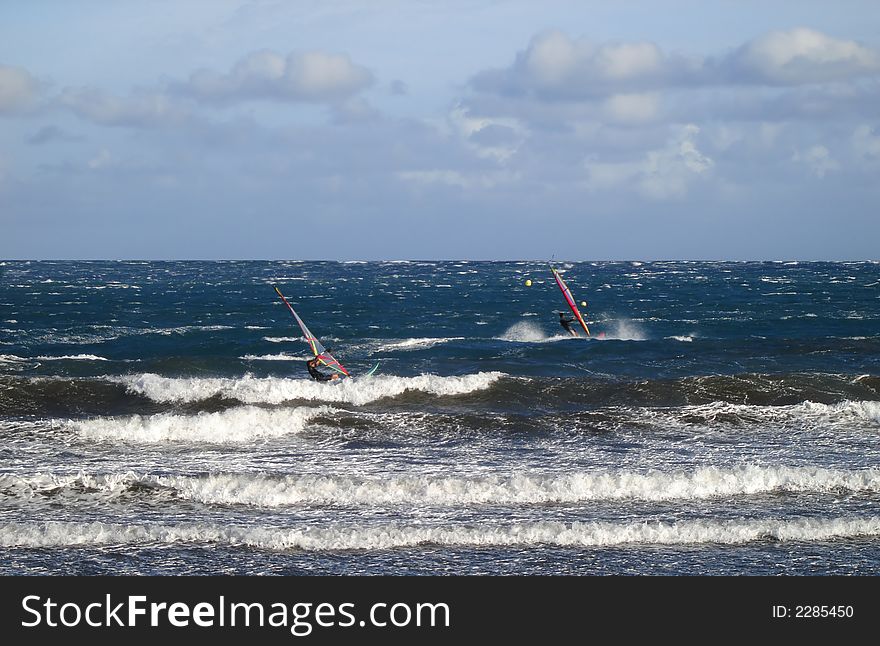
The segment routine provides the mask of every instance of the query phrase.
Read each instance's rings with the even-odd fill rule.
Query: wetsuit
[[[314,360],[310,360],[306,362],[307,364],[307,368],[309,373],[312,378],[318,381],[328,381],[333,379],[335,375],[330,375],[322,373],[316,369],[316,363]]]
[[[570,327],[570,323],[574,322],[577,319],[573,318],[569,319],[564,318],[564,314],[560,312],[560,323],[564,329],[568,332],[573,336],[577,336],[577,332]]]

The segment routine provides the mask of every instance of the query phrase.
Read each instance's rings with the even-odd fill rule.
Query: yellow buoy
[[[525,286],[529,287],[532,285],[532,281],[529,279],[528,278],[525,282]]]

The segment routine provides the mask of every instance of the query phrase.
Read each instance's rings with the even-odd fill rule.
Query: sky
[[[0,1],[0,259],[317,259],[338,260],[453,259],[487,260],[875,260],[880,258],[880,3],[869,1],[488,1],[93,0]]]

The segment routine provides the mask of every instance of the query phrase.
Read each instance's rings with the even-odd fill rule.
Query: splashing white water
[[[743,544],[767,540],[809,542],[880,535],[880,517],[841,517],[826,519],[805,518],[781,519],[692,520],[676,522],[566,522],[554,521],[442,526],[391,524],[356,526],[338,525],[314,527],[248,527],[201,523],[161,524],[125,524],[94,522],[8,522],[0,524],[0,546],[48,547],[105,545],[176,544],[247,545],[258,549],[324,551],[347,550],[380,550],[427,545],[471,545],[482,546],[553,545],[567,547],[589,547],[622,545]]]
[[[173,490],[177,498],[219,505],[241,504],[259,507],[279,507],[303,504],[346,505],[426,505],[449,506],[494,504],[565,504],[604,500],[698,500],[717,497],[731,497],[776,492],[838,493],[843,491],[880,493],[880,469],[840,470],[811,467],[768,467],[745,465],[734,468],[709,467],[689,472],[682,471],[660,472],[603,471],[566,473],[520,473],[467,477],[448,477],[414,474],[372,478],[334,474],[273,476],[257,473],[219,473],[201,476],[158,476],[131,472],[111,474],[39,474],[32,476],[0,475],[0,487],[4,492],[30,498],[35,494],[86,496],[120,494],[134,484]],[[240,427],[238,438],[247,438],[248,430]]]
[[[619,320],[610,328],[606,328],[606,339],[610,339],[632,341],[643,341],[648,339],[647,335],[639,326],[632,322],[627,320]]]
[[[217,396],[250,404],[262,403],[275,404],[293,400],[332,402],[362,405],[387,397],[394,397],[408,391],[418,391],[440,396],[460,395],[488,388],[505,374],[500,372],[480,372],[461,376],[441,376],[425,374],[414,377],[374,376],[366,380],[346,379],[330,384],[316,382],[306,378],[299,379],[271,377],[259,378],[248,375],[237,378],[169,378],[150,373],[107,379],[125,384],[130,391],[138,393],[158,402],[193,402]]]
[[[384,344],[379,346],[377,351],[389,351],[417,349],[423,349],[432,347],[437,345],[459,340],[462,340],[466,337],[454,337],[442,338],[424,337],[422,338],[411,338]]]
[[[191,415],[164,413],[146,416],[136,415],[120,417],[106,417],[68,422],[67,426],[83,438],[95,440],[119,440],[140,443],[152,443],[174,441],[220,443],[241,442],[263,437],[276,437],[301,432],[309,421],[316,416],[333,412],[331,407],[280,409],[270,410],[253,406],[243,406],[224,411]]]
[[[573,338],[567,334],[549,335],[536,323],[532,321],[520,321],[509,327],[498,339],[506,341],[525,343],[535,343],[554,342]]]

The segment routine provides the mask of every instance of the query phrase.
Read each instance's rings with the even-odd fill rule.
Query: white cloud
[[[804,152],[796,151],[792,157],[793,161],[805,164],[810,170],[814,174],[819,178],[823,178],[828,172],[839,170],[840,166],[839,162],[832,158],[828,149],[822,145],[814,145]]]
[[[188,82],[178,87],[189,96],[201,101],[223,103],[259,99],[283,101],[332,102],[351,97],[373,83],[373,75],[369,70],[352,62],[348,56],[340,54],[330,54],[317,51],[291,54],[286,57],[271,51],[260,51],[248,55],[235,64],[229,73],[220,74],[207,70],[201,70],[191,75]]]
[[[375,120],[377,112],[363,100],[358,100],[355,94],[372,83],[373,77],[369,71],[352,63],[347,56],[313,52],[291,55],[285,58],[268,50],[246,56],[240,60],[228,74],[217,74],[204,70],[193,73],[187,82],[136,90],[126,97],[114,96],[96,88],[86,87],[67,88],[54,100],[54,104],[70,110],[83,118],[102,125],[117,126],[150,127],[183,123],[192,119],[197,107],[184,98],[207,103],[225,104],[255,99],[272,99],[280,101],[330,102],[336,107],[335,120],[342,122]]]
[[[837,40],[812,29],[798,28],[788,31],[775,31],[749,42],[733,55],[729,61],[735,72],[743,75],[745,81],[790,85],[826,82],[880,73],[880,55],[875,51],[850,40]]]
[[[652,43],[644,42],[634,43],[610,44],[599,47],[595,54],[593,63],[596,73],[609,79],[620,80],[634,78],[646,78],[661,71],[664,61],[663,55],[658,47]]]
[[[528,135],[523,125],[516,119],[511,118],[480,116],[482,117],[472,117],[467,109],[460,105],[456,105],[450,112],[447,119],[447,123],[451,130],[464,142],[467,147],[479,157],[493,159],[500,163],[505,162],[513,156]]]
[[[473,81],[475,88],[486,91],[516,94],[533,93],[552,99],[579,99],[617,93],[650,89],[683,75],[698,72],[699,63],[664,54],[656,44],[645,42],[592,44],[584,38],[573,40],[560,31],[547,31],[534,37],[525,51],[520,53],[511,67],[501,70],[494,70],[478,74]]]
[[[642,93],[638,94],[614,94],[604,101],[604,114],[609,121],[619,123],[629,123],[636,124],[649,122],[657,118],[659,109],[660,97],[658,93]]]
[[[10,113],[25,110],[35,103],[40,92],[40,84],[25,70],[18,68],[0,65],[0,114],[6,112]]]
[[[604,190],[634,187],[644,197],[654,200],[665,200],[683,197],[687,193],[690,183],[699,177],[707,174],[714,166],[713,160],[698,150],[695,139],[699,132],[699,128],[691,123],[680,129],[667,143],[664,148],[650,151],[640,159],[629,161],[603,162],[591,158],[585,164],[587,175],[586,186],[592,190]]]
[[[664,51],[650,41],[592,44],[584,38],[572,39],[560,31],[538,33],[509,67],[481,72],[470,83],[477,91],[515,97],[532,97],[544,101],[581,101],[606,98],[616,95],[640,95],[661,90],[753,86],[791,86],[827,83],[880,74],[880,52],[853,41],[836,39],[812,29],[800,28],[771,32],[746,43],[731,53],[712,57],[684,56]]]
[[[620,82],[635,79],[646,79],[661,73],[664,63],[663,55],[656,45],[647,42],[625,43],[612,43],[594,46],[584,39],[571,40],[562,32],[552,31],[536,36],[523,56],[523,68],[538,87],[563,89],[563,85],[583,84],[591,81]]]
[[[565,82],[575,68],[581,55],[578,45],[570,40],[564,33],[554,31],[536,36],[523,56],[523,69],[538,86],[552,86]]]
[[[61,105],[73,111],[78,116],[103,125],[118,126],[152,126],[183,121],[189,114],[168,96],[160,92],[138,92],[126,98],[119,98],[92,88],[70,88],[63,91],[58,100]]]

